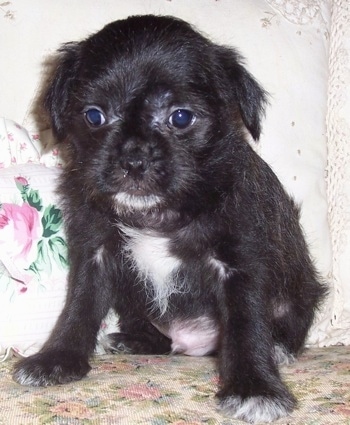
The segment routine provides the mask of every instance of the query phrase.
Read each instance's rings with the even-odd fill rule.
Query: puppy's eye
[[[184,129],[193,124],[195,120],[195,116],[194,115],[191,111],[184,109],[178,109],[170,115],[169,119],[169,123],[176,128],[180,129]]]
[[[98,127],[102,126],[105,123],[106,119],[104,115],[101,111],[96,108],[91,108],[86,111],[84,115],[87,122],[90,126],[94,127]]]

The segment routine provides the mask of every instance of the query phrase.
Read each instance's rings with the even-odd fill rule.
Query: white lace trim
[[[327,118],[328,154],[327,181],[327,193],[329,208],[329,223],[331,230],[333,253],[333,268],[332,275],[333,291],[329,300],[332,310],[330,325],[333,336],[337,335],[337,330],[342,331],[340,338],[342,343],[350,343],[350,335],[346,331],[346,327],[350,320],[350,312],[344,311],[344,287],[350,282],[342,282],[340,275],[340,256],[348,247],[349,242],[346,238],[345,230],[350,228],[350,200],[346,193],[345,184],[350,181],[350,127],[349,122],[344,116],[345,107],[349,108],[350,99],[346,98],[346,92],[350,84],[350,53],[346,44],[346,40],[350,41],[350,3],[346,0],[334,0],[332,7],[332,20],[329,62],[328,112]]]
[[[277,10],[289,21],[296,24],[307,24],[314,20],[318,16],[319,16],[323,5],[327,3],[327,0],[266,0],[269,5],[276,10]]]

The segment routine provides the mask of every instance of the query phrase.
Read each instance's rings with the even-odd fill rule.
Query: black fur
[[[217,331],[217,343],[207,351],[217,352],[220,376],[219,401],[224,413],[252,422],[273,420],[290,412],[296,401],[281,380],[276,360],[275,346],[291,358],[301,351],[315,312],[325,292],[312,263],[299,223],[299,211],[267,164],[254,152],[247,140],[247,130],[257,141],[267,95],[242,64],[241,56],[234,50],[213,44],[184,22],[170,17],[140,16],[112,23],[82,42],[65,44],[61,49],[59,64],[46,95],[46,107],[50,115],[55,136],[65,146],[67,165],[60,183],[71,264],[66,305],[49,339],[39,353],[21,361],[15,366],[14,379],[23,384],[52,385],[82,378],[89,370],[88,358],[93,353],[101,321],[111,307],[119,314],[121,334],[110,335],[110,350],[137,353],[169,353],[173,348],[167,331],[178,324],[195,334],[204,321]],[[167,249],[165,259],[171,258],[175,265],[161,288],[172,287],[163,299],[152,276],[140,272],[136,258],[130,254],[138,238],[132,239],[133,232],[151,243],[161,241]],[[152,261],[163,253],[150,253]],[[148,256],[147,245],[142,256]]]

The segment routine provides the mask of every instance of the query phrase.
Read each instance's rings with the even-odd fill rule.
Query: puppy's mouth
[[[167,186],[167,176],[162,167],[162,162],[153,158],[149,152],[138,152],[134,146],[134,151],[127,151],[128,145],[124,146],[124,151],[118,161],[110,161],[115,164],[113,168],[106,176],[107,185],[113,188],[117,189],[112,195],[115,206],[117,210],[125,215],[136,212],[149,212],[153,210],[158,210],[165,201],[164,193]]]
[[[122,210],[124,213],[138,211],[148,211],[157,207],[164,201],[163,197],[155,193],[157,192],[154,176],[151,179],[150,176],[142,175],[135,176],[127,174],[125,174],[123,180],[119,186],[119,191],[115,194],[113,196],[115,204],[118,210]]]
[[[136,190],[131,192],[120,192],[114,195],[114,200],[116,204],[117,209],[120,210],[120,209],[132,212],[135,211],[148,211],[158,207],[162,204],[163,200],[160,196],[152,194],[148,195],[142,194],[142,190],[141,192]]]

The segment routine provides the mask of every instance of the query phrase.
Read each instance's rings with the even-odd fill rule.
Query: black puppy
[[[298,210],[269,167],[253,150],[247,140],[247,131],[257,140],[267,95],[244,67],[236,51],[213,44],[182,21],[169,17],[139,16],[112,23],[82,42],[66,44],[61,50],[59,64],[46,95],[46,103],[56,138],[66,146],[67,165],[60,184],[71,264],[66,305],[51,336],[39,353],[21,361],[15,366],[14,379],[21,384],[44,385],[60,384],[82,378],[90,369],[88,359],[94,350],[100,322],[112,307],[120,316],[120,333],[109,335],[110,351],[148,354],[177,353],[201,355],[217,352],[220,377],[219,399],[222,410],[230,416],[252,422],[275,420],[293,410],[296,401],[281,381],[277,364],[291,359],[300,352],[317,307],[325,292],[312,263],[298,220]]]

